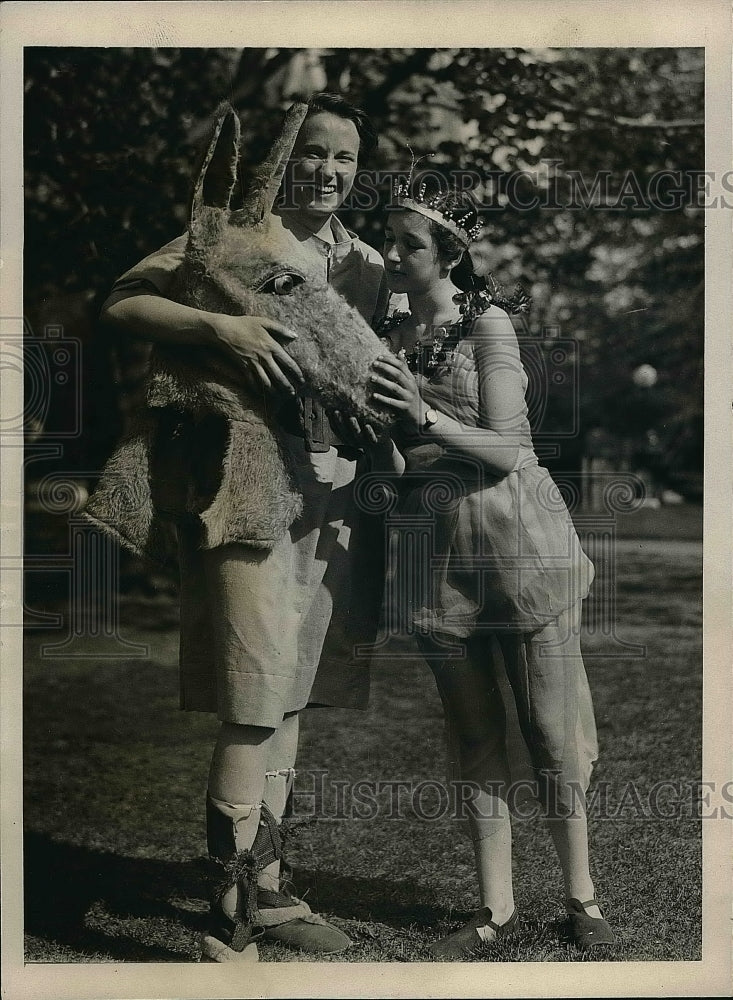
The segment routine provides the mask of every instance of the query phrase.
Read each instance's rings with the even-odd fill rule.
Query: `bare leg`
[[[261,803],[262,799],[265,772],[270,750],[270,742],[277,731],[271,728],[225,723],[221,724],[212,757],[209,774],[208,789],[211,796],[224,801]]]
[[[493,675],[490,640],[485,638],[465,642],[466,659],[436,660],[437,647],[426,637],[421,637],[420,646],[433,671],[445,711],[450,778],[458,783],[461,803],[465,803],[467,821],[476,861],[481,906],[490,908],[494,922],[502,925],[514,912],[511,859],[512,853],[510,818],[506,797],[510,777],[505,746],[505,714],[500,691]]]
[[[581,656],[579,635],[580,605],[541,631],[527,635],[504,635],[500,639],[508,676],[514,692],[521,725],[530,753],[547,814],[549,828],[563,874],[565,895],[584,902],[594,897],[594,888],[590,873],[585,793],[591,764],[596,755],[595,731]],[[596,905],[587,909],[588,916],[601,916]]]
[[[565,894],[566,898],[574,898],[584,902],[594,898],[595,892],[589,869],[589,852],[586,813],[579,809],[568,817],[548,820],[548,825],[563,873]],[[590,917],[601,917],[598,906],[586,906],[586,911]]]

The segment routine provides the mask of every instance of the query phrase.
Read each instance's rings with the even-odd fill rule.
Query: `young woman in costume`
[[[534,453],[525,399],[527,384],[514,328],[506,310],[521,311],[527,302],[507,300],[475,273],[468,248],[481,227],[476,205],[468,193],[426,193],[425,184],[397,187],[383,246],[387,278],[393,292],[407,294],[410,312],[393,314],[380,328],[390,349],[374,367],[374,399],[393,407],[401,421],[395,439],[407,462],[394,527],[387,613],[417,635],[421,651],[433,672],[444,707],[451,778],[467,785],[463,793],[478,876],[480,908],[470,922],[432,947],[437,957],[456,960],[511,931],[517,920],[512,881],[512,855],[505,715],[493,657],[497,638],[545,814],[563,874],[565,903],[575,944],[582,949],[613,942],[613,933],[599,910],[590,873],[585,796],[598,748],[592,703],[580,648],[581,608],[593,578],[593,568],[582,549],[558,489]]]

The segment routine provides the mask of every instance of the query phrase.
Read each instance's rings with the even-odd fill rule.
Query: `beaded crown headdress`
[[[421,160],[434,155],[432,152],[416,159],[412,150],[408,145],[412,158],[409,175],[405,183],[395,179],[393,186],[393,196],[396,206],[414,211],[432,220],[450,231],[461,243],[466,248],[479,237],[483,224],[479,218],[470,228],[467,224],[469,219],[477,214],[474,208],[465,209],[460,207],[452,209],[440,207],[443,196],[441,192],[426,197],[427,184],[424,180],[420,182],[415,193],[413,176],[415,168]]]

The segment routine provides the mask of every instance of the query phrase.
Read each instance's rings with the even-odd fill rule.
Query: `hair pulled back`
[[[467,292],[479,291],[486,288],[486,279],[477,273],[470,253],[460,239],[444,226],[429,219],[429,230],[434,241],[440,262],[447,265],[458,259],[451,269],[450,274],[451,280],[460,291]],[[477,203],[469,191],[449,191],[436,194],[435,208],[442,212],[452,211],[459,218],[467,230],[473,227],[480,219]]]

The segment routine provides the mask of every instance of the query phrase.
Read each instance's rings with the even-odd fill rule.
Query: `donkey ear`
[[[189,219],[191,224],[195,223],[205,206],[227,210],[237,178],[241,129],[239,118],[231,105],[225,102],[219,106],[216,113],[211,140],[198,172],[191,197],[189,209]]]
[[[300,128],[309,110],[308,105],[300,101],[291,106],[286,115],[280,134],[274,143],[266,159],[255,171],[247,191],[241,217],[242,223],[246,225],[257,225],[270,213]]]

